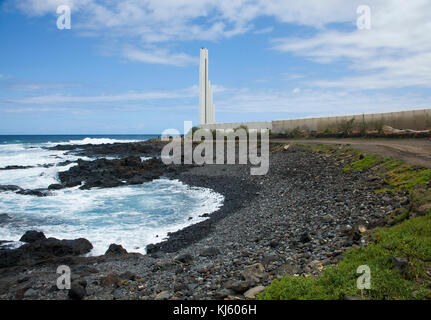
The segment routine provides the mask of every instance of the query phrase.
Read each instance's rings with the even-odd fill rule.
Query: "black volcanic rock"
[[[46,149],[53,150],[69,151],[72,153],[82,156],[95,157],[118,156],[125,157],[136,156],[159,157],[162,149],[167,143],[159,140],[152,140],[148,141],[129,143],[124,143],[102,144],[94,145],[90,144],[82,145],[58,145]]]
[[[58,190],[63,188],[64,186],[60,184],[52,184],[48,186],[48,190]]]
[[[35,190],[27,189],[22,189],[21,187],[14,185],[0,185],[0,192],[6,192],[10,191],[14,192],[18,194],[26,195],[30,195],[34,196],[43,197],[51,195],[51,194],[48,190],[44,189],[33,189]]]
[[[27,189],[23,189],[16,191],[17,194],[28,195],[42,197],[50,196],[51,194],[50,192],[44,189],[33,189],[35,190]]]
[[[25,266],[1,270],[0,295],[6,299],[20,299],[30,286],[38,293],[32,297],[39,299],[65,299],[66,294],[55,287],[55,267],[61,264],[72,265],[75,279],[85,279],[89,285],[85,299],[136,299],[149,300],[162,297],[188,300],[236,298],[243,298],[245,291],[270,284],[275,278],[284,274],[319,276],[323,267],[337,264],[342,257],[347,243],[351,246],[353,242],[349,240],[349,233],[355,226],[366,225],[368,230],[375,226],[387,226],[387,215],[394,211],[393,204],[399,204],[398,195],[376,193],[367,180],[368,173],[345,174],[342,170],[347,163],[343,156],[341,161],[325,152],[313,153],[304,147],[292,148],[271,152],[270,170],[266,176],[251,176],[249,165],[210,165],[198,166],[189,170],[179,170],[179,176],[171,176],[193,187],[205,187],[222,194],[225,198],[222,206],[205,220],[172,233],[160,243],[147,246],[147,255],[130,254],[122,256],[78,257],[70,256],[48,260],[54,265],[47,266],[40,262],[29,267]],[[262,264],[268,277],[258,277],[259,283],[244,281],[244,271],[258,263]],[[189,264],[179,263],[173,257],[190,253],[195,259]],[[200,256],[200,252],[207,247],[219,248],[220,253],[210,257]],[[405,265],[403,257],[394,255],[399,263]],[[78,297],[83,297],[82,288],[78,288]],[[164,175],[170,172],[172,166],[167,166]],[[310,240],[303,243],[299,240],[305,234],[304,240]],[[129,270],[131,275],[118,274]],[[358,246],[367,244],[359,241]],[[26,270],[33,272],[28,276]],[[392,266],[396,269],[394,260]]]
[[[39,240],[45,240],[46,238],[43,232],[40,232],[35,230],[32,230],[28,231],[21,237],[19,241],[28,243],[32,243]]]
[[[113,256],[126,254],[128,253],[126,249],[125,249],[120,245],[115,244],[111,244],[108,249],[105,253],[105,255],[109,256]]]
[[[12,267],[22,265],[31,265],[39,261],[53,258],[69,256],[76,256],[90,252],[93,247],[91,243],[87,239],[81,238],[74,240],[61,240],[53,238],[44,239],[39,235],[40,239],[24,245],[16,249],[0,251],[0,268]]]
[[[83,184],[79,189],[89,189],[95,187],[105,188],[110,187],[115,187],[130,184],[139,184],[159,178],[166,170],[166,165],[159,159],[152,159],[142,162],[140,157],[129,157],[124,159],[116,160],[99,159],[92,161],[88,161],[78,160],[78,165],[71,168],[67,171],[59,172],[59,179],[65,187]]]
[[[24,169],[33,168],[33,166],[26,166],[10,165],[12,166],[8,166],[1,168],[0,169],[1,170],[11,170]]]
[[[17,191],[22,190],[19,186],[13,185],[0,185],[0,191]]]

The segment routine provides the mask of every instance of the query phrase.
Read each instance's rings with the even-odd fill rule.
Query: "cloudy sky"
[[[158,133],[168,128],[182,128],[184,119],[198,123],[198,67],[200,46],[209,49],[209,75],[214,87],[217,122],[259,121],[318,116],[353,114],[427,108],[431,108],[431,0],[262,0],[0,0],[0,134],[43,134]],[[57,7],[65,4],[71,8],[71,29],[57,29]],[[371,29],[358,29],[357,20],[363,14],[356,9],[365,5],[371,9]]]

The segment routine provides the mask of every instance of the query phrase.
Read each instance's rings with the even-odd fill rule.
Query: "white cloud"
[[[12,91],[38,91],[53,90],[57,90],[69,88],[77,88],[82,86],[82,83],[62,82],[42,82],[30,81],[22,79],[18,79],[13,77],[3,77],[3,79],[1,74],[0,77],[0,89],[6,89]]]
[[[198,64],[198,58],[189,55],[184,53],[172,53],[166,50],[162,49],[153,49],[141,50],[133,47],[129,47],[124,49],[123,55],[128,59],[132,61],[146,62],[152,64],[160,64],[178,66],[182,66],[193,65]]]
[[[109,103],[138,101],[157,100],[164,100],[198,97],[198,88],[196,85],[191,87],[183,89],[168,91],[131,92],[118,94],[85,96],[81,95],[64,95],[60,94],[35,96],[22,98],[5,98],[1,100],[9,103],[30,104],[43,104],[41,105],[64,103]]]
[[[281,76],[285,81],[292,81],[300,79],[305,77],[306,76],[302,74],[292,73],[282,73]]]
[[[345,90],[359,90],[397,88],[413,86],[430,88],[431,84],[431,20],[429,16],[431,9],[431,0],[382,0],[370,2],[372,18],[372,30],[356,30],[357,6],[365,4],[362,0],[310,0],[296,1],[274,0],[190,0],[186,1],[174,0],[133,0],[113,1],[91,0],[26,0],[16,1],[8,0],[8,4],[17,6],[21,11],[29,15],[55,15],[56,7],[61,4],[71,5],[72,11],[72,28],[82,35],[105,37],[115,40],[116,51],[128,60],[177,66],[195,65],[198,58],[183,52],[173,52],[171,44],[183,41],[215,41],[252,31],[257,34],[273,31],[271,27],[256,30],[253,24],[254,20],[260,17],[272,17],[282,23],[291,23],[313,27],[316,33],[308,37],[295,38],[291,37],[274,39],[272,44],[275,50],[292,53],[319,63],[330,64],[341,61],[346,64],[351,75],[336,79],[320,79],[307,83],[311,86],[318,86],[324,88],[341,88]],[[343,24],[345,31],[341,31],[331,24]],[[338,69],[340,64],[334,64]]]
[[[56,8],[60,5],[70,5],[72,15],[72,29],[85,36],[103,36],[111,38],[121,38],[125,44],[137,39],[144,44],[157,44],[161,46],[170,42],[199,40],[216,41],[248,32],[254,29],[253,20],[261,16],[271,16],[282,22],[296,23],[320,27],[329,22],[338,21],[345,21],[351,18],[355,11],[351,4],[359,1],[332,0],[326,1],[312,0],[289,2],[282,0],[190,0],[186,1],[172,0],[133,0],[113,1],[91,0],[7,0],[8,6],[15,6],[24,13],[30,16],[56,15]],[[139,53],[126,48],[122,52],[130,55],[140,61],[154,63],[158,61],[165,63],[167,59],[164,52],[153,54],[146,51]],[[182,66],[189,63],[190,57],[183,53],[172,53],[167,56],[177,55]],[[257,34],[272,32],[272,27],[253,31]]]
[[[353,92],[342,90],[305,89],[299,90],[253,90],[243,89],[241,90],[229,90],[230,94],[216,97],[214,101],[216,105],[216,112],[228,113],[233,112],[270,114],[271,113],[284,113],[290,115],[296,115],[296,117],[321,116],[356,114],[415,109],[431,108],[431,103],[428,97],[420,94],[392,94]],[[272,115],[267,118],[274,120]]]
[[[272,32],[274,28],[272,27],[266,27],[268,28],[258,29],[260,30],[256,30],[252,33],[257,34],[266,34]]]
[[[339,61],[347,61],[351,71],[355,75],[334,80],[324,80],[316,81],[309,84],[325,87],[333,87],[355,89],[374,89],[397,88],[412,86],[431,87],[431,24],[429,13],[431,9],[431,2],[427,0],[412,0],[408,1],[396,0],[386,1],[382,0],[371,6],[372,12],[372,30],[360,30],[344,31],[324,30],[309,38],[289,38],[277,39],[273,41],[274,49],[285,52],[291,52],[321,63],[331,63]]]
[[[272,90],[268,89],[228,88],[218,85],[214,85],[214,100],[217,114],[244,113],[244,121],[247,121],[247,114],[259,113],[267,120],[274,120],[273,114],[277,113],[283,118],[356,114],[415,109],[431,108],[431,102],[425,94],[412,93],[408,94],[401,93],[391,94],[358,92],[336,89],[318,89],[296,88]],[[167,91],[129,92],[116,94],[84,95],[43,95],[20,98],[0,98],[0,112],[15,113],[47,112],[51,111],[64,112],[91,113],[98,112],[107,108],[113,112],[148,110],[198,110],[198,88],[196,85],[186,88]]]
[[[197,85],[194,85],[189,87],[173,90],[160,90],[141,92],[136,92],[132,91],[123,93],[113,94],[85,95],[71,95],[59,94],[37,95],[21,98],[1,98],[0,102],[24,104],[42,105],[66,103],[106,103],[129,102],[142,102],[156,100],[170,100],[183,99],[198,98],[199,94],[199,89]],[[223,93],[229,90],[223,86],[214,84],[212,86],[214,93]]]

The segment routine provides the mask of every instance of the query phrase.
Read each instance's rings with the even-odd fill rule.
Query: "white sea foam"
[[[173,232],[203,220],[199,215],[213,212],[221,206],[224,200],[223,196],[209,189],[201,188],[192,188],[176,180],[159,179],[142,185],[103,189],[81,190],[75,188],[57,191],[55,196],[40,198],[9,193],[1,193],[0,212],[5,212],[13,218],[8,222],[0,225],[0,239],[18,240],[25,231],[31,229],[41,230],[48,236],[65,239],[86,238],[93,244],[94,248],[91,254],[96,255],[103,254],[111,243],[117,243],[123,245],[128,251],[144,253],[146,245],[162,241],[169,232]]]
[[[124,143],[128,143],[141,141],[143,140],[123,140],[119,139],[103,138],[90,138],[89,137],[79,140],[70,140],[66,142],[56,143],[49,142],[49,144],[55,145],[59,144],[66,145],[80,145],[91,144],[96,145],[103,144]]]
[[[205,188],[191,188],[178,181],[160,179],[142,185],[103,189],[79,190],[78,187],[56,191],[54,196],[40,198],[32,196],[21,195],[11,192],[0,192],[0,213],[5,213],[13,218],[0,224],[0,239],[17,241],[25,231],[32,229],[42,230],[48,236],[64,239],[75,239],[81,237],[89,239],[94,245],[93,255],[103,254],[111,243],[122,244],[128,251],[144,253],[147,244],[163,241],[167,234],[203,220],[199,215],[213,212],[221,206],[224,199],[222,195]],[[124,140],[86,138],[82,140],[71,140],[65,143],[19,144],[8,144],[0,145],[0,167],[16,165],[21,166],[32,166],[34,168],[10,170],[0,170],[0,184],[14,184],[26,189],[47,188],[50,184],[58,183],[58,172],[67,170],[77,164],[73,163],[66,166],[58,166],[60,162],[73,161],[78,159],[91,160],[90,158],[67,154],[68,151],[50,150],[43,148],[60,144],[94,144],[124,142],[129,142],[133,140]],[[7,245],[17,247],[23,243],[16,242]],[[150,158],[142,157],[143,162]],[[42,167],[48,163],[49,167]]]
[[[8,170],[0,170],[0,184],[10,184],[17,185],[23,188],[33,189],[40,188],[46,188],[51,184],[58,183],[58,172],[65,171],[76,164],[71,164],[64,166],[56,166],[61,162],[68,161],[75,161],[79,158],[86,160],[91,160],[91,158],[85,157],[80,157],[65,153],[68,151],[61,151],[49,150],[39,147],[25,147],[22,145],[8,144],[10,145],[0,145],[0,168],[11,166],[29,166],[33,168]]]
[[[0,168],[11,166],[29,166],[34,168],[10,170],[0,170],[0,184],[10,184],[17,185],[23,188],[35,189],[38,188],[46,188],[51,184],[58,183],[57,172],[65,171],[76,164],[64,166],[56,166],[61,162],[68,161],[75,161],[79,158],[85,160],[93,160],[91,158],[69,154],[67,150],[49,150],[45,148],[61,144],[71,145],[76,144],[83,144],[122,143],[131,142],[137,140],[122,140],[103,138],[86,138],[81,140],[71,140],[67,142],[55,143],[50,142],[39,144],[12,144],[0,145]],[[116,159],[116,157],[107,157],[107,159]],[[42,166],[48,166],[47,168]]]

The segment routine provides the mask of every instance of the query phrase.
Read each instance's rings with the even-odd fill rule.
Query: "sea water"
[[[90,190],[81,190],[77,187],[53,191],[53,196],[39,197],[17,194],[13,192],[0,192],[0,214],[6,214],[12,219],[4,219],[0,224],[0,240],[14,240],[13,247],[23,245],[18,240],[25,231],[33,229],[43,231],[47,237],[66,239],[86,238],[95,246],[90,255],[103,254],[111,243],[121,244],[127,251],[145,253],[146,244],[159,242],[166,238],[167,234],[204,220],[200,215],[213,212],[222,206],[224,197],[210,189],[191,187],[177,180],[170,180],[161,178],[141,185],[125,186],[113,188],[94,188]],[[90,158],[71,155],[64,151],[48,150],[43,148],[60,144],[94,144],[142,141],[155,136],[0,136],[0,168],[15,165],[33,167],[28,169],[0,170],[0,185],[17,185],[25,189],[47,188],[50,184],[58,183],[58,172],[67,170],[76,164],[72,163],[66,166],[56,166],[61,162],[78,159],[93,160]]]

